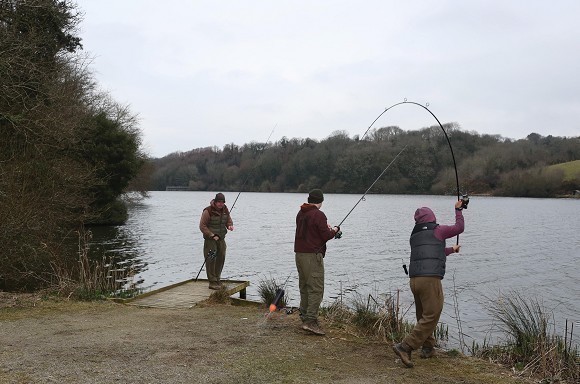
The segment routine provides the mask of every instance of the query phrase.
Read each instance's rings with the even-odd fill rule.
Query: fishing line
[[[338,227],[340,227],[346,219],[352,212],[356,207],[364,198],[372,188],[384,174],[390,167],[404,150],[406,149],[408,145],[405,145],[405,146],[393,159],[388,165],[374,181],[357,202],[351,209],[344,218],[338,225]]]
[[[232,205],[233,206],[229,209],[230,213],[233,210],[236,203],[238,199],[242,192],[243,188],[246,184],[255,169],[258,165],[258,163],[256,163],[252,169],[251,169],[242,185],[241,184],[240,190]],[[266,141],[266,145],[268,143],[274,131],[277,126],[277,123],[274,128],[272,130]]]
[[[342,220],[336,227],[340,228],[340,227],[357,206],[364,198],[372,188],[390,167],[404,150],[406,149],[408,145],[405,146],[393,159],[375,180],[365,192]],[[342,232],[339,230],[335,235],[334,239],[340,239],[342,236]],[[314,253],[319,253],[323,249],[324,245],[321,245]]]
[[[446,131],[441,123],[434,113],[428,108],[429,104],[427,102],[426,106],[412,101],[407,101],[407,99],[403,99],[405,101],[394,104],[387,108],[383,111],[377,117],[371,124],[365,132],[361,138],[362,141],[376,121],[384,114],[389,110],[399,105],[406,104],[411,104],[416,105],[424,109],[428,112],[434,117],[444,134],[450,150],[454,166],[456,183],[458,199],[458,201],[461,195],[459,188],[459,184],[457,168],[456,162],[452,146]]]
[[[409,101],[405,98],[403,102],[396,103],[387,108],[379,114],[375,120],[371,124],[362,136],[361,140],[363,139],[376,121],[384,114],[389,110],[399,105],[406,104],[411,104],[416,105],[424,109],[431,114],[438,124],[444,134],[450,150],[453,162],[455,174],[456,188],[457,196],[458,200],[464,201],[463,208],[467,208],[467,205],[469,201],[467,194],[462,196],[460,192],[458,174],[456,162],[452,146],[446,131],[435,114],[428,108],[429,104],[423,105],[417,102]],[[457,235],[457,244],[459,244],[459,235]]]
[[[215,258],[216,256],[216,250],[210,250],[206,256],[205,254],[204,260],[195,279],[196,283],[197,281],[199,276],[205,265],[208,258]],[[257,166],[259,164],[256,164],[250,171],[244,182],[240,188],[240,191],[237,196],[229,211],[230,212],[233,210],[236,203],[240,195],[243,188],[249,179],[253,171]],[[274,131],[277,126],[277,123],[274,128],[272,130],[266,141],[266,145],[268,143]]]

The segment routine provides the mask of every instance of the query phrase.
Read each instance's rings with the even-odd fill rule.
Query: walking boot
[[[423,347],[421,351],[420,357],[423,358],[430,358],[436,355],[435,350],[433,347]]]
[[[394,344],[392,347],[393,351],[398,355],[402,362],[405,366],[410,368],[413,367],[413,363],[411,360],[411,355],[412,349],[405,343],[401,342],[401,343]]]
[[[219,290],[221,288],[219,284],[215,282],[210,282],[209,285],[209,289],[214,290]]]
[[[321,328],[317,322],[318,321],[308,321],[304,323],[303,322],[302,329],[321,336],[325,335],[325,331]]]

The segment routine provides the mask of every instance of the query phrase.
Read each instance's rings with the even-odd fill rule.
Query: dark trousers
[[[304,322],[316,321],[318,317],[319,308],[323,299],[324,289],[324,270],[323,255],[320,253],[296,253],[295,259],[299,277],[300,305],[301,317]]]
[[[210,238],[204,240],[204,257],[206,261],[206,270],[207,278],[210,283],[220,283],[221,275],[225,261],[226,252],[227,246],[225,240],[221,239],[217,241]]]

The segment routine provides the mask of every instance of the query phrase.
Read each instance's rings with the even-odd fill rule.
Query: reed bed
[[[321,313],[327,321],[338,327],[349,329],[354,333],[361,334],[366,336],[377,337],[383,341],[387,342],[399,342],[411,329],[415,325],[403,319],[407,311],[402,311],[399,299],[399,290],[395,294],[379,295],[371,295],[363,296],[356,292],[354,293],[354,297],[346,304],[341,300],[335,302],[328,307],[322,307]]]
[[[486,341],[481,347],[474,343],[473,354],[480,357],[486,357],[511,367],[522,376],[541,377],[543,382],[580,383],[580,363],[578,346],[572,344],[573,334],[573,323],[566,321],[565,336],[556,334],[555,325],[549,320],[554,317],[543,305],[541,301],[535,298],[525,298],[520,292],[512,291],[491,302],[490,313],[499,322],[499,326],[508,339],[500,345],[487,345]]]
[[[49,290],[59,296],[71,297],[81,300],[92,300],[110,297],[132,297],[141,292],[134,281],[135,273],[133,266],[115,262],[113,258],[103,258],[99,260],[90,260],[89,255],[89,244],[92,237],[92,232],[83,228],[77,232],[78,236],[78,259],[76,265],[70,266],[57,263],[51,263],[53,275]]]

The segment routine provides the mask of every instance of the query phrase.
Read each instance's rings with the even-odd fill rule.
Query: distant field
[[[562,163],[549,166],[548,169],[561,169],[564,173],[564,179],[566,180],[580,177],[580,160],[576,160],[570,162]]]

